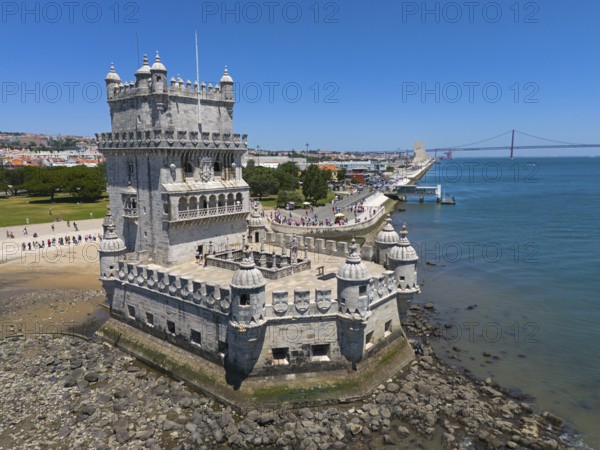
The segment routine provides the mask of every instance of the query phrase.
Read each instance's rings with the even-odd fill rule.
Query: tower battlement
[[[231,134],[235,99],[232,79],[226,66],[218,84],[192,82],[188,79],[185,83],[179,74],[176,80],[173,76],[168,81],[168,73],[157,52],[154,64],[150,66],[146,55],[144,55],[144,63],[135,73],[136,81],[122,82],[113,65],[105,79],[113,132],[128,131],[141,131],[159,129],[181,129],[202,132]]]

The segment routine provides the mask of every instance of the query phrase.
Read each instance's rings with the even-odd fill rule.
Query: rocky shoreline
[[[95,338],[91,340],[59,335],[9,336],[0,341],[0,448],[57,448],[138,449],[246,448],[331,449],[354,448],[447,448],[451,449],[484,448],[525,448],[544,449],[567,448],[560,436],[564,433],[562,420],[550,414],[536,415],[532,404],[511,398],[491,382],[476,382],[438,360],[425,345],[424,352],[406,371],[381,385],[361,403],[313,408],[292,409],[281,405],[266,405],[267,409],[241,415],[209,398],[192,391],[182,383],[148,369],[117,349]]]

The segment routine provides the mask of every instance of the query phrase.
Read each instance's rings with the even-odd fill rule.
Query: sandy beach
[[[83,242],[77,245],[66,245],[34,250],[21,251],[22,243],[33,242],[33,232],[38,232],[38,240],[56,238],[67,235],[97,235],[102,231],[101,220],[88,220],[78,223],[79,232],[76,232],[64,222],[55,223],[55,230],[53,234],[49,224],[34,225],[30,227],[28,236],[21,233],[17,236],[15,227],[0,228],[0,247],[2,251],[0,267],[0,315],[3,319],[2,333],[4,337],[19,330],[28,334],[51,330],[67,332],[74,330],[83,331],[85,325],[98,320],[105,312],[101,305],[105,299],[98,276],[98,241]],[[15,233],[15,239],[6,238],[6,231]]]

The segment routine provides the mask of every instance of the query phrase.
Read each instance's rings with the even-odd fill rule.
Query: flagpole
[[[199,128],[201,125],[201,106],[200,101],[201,89],[199,81],[199,61],[198,42],[197,31],[195,31],[195,39],[196,61],[196,82],[198,87],[197,100],[198,116],[198,120]]]

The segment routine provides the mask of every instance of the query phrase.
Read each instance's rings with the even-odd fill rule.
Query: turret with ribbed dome
[[[120,76],[116,73],[114,64],[112,63],[109,71],[105,78],[108,99],[111,100],[114,96],[114,91],[121,83]]]
[[[106,75],[105,80],[108,84],[110,82],[119,84],[121,81],[120,76],[116,73],[114,65],[114,63],[111,63],[110,72]]]
[[[263,321],[264,317],[265,299],[265,291],[266,281],[260,270],[256,267],[251,254],[246,246],[244,258],[235,272],[231,280],[232,295],[231,320],[236,323],[252,325],[256,325]]]
[[[417,292],[419,289],[417,282],[417,268],[418,257],[417,253],[410,243],[407,237],[408,233],[406,223],[402,228],[400,241],[394,247],[389,250],[388,255],[388,263],[389,269],[394,271],[399,289]]]
[[[264,220],[259,212],[256,204],[254,204],[252,211],[247,220],[248,228],[248,232],[249,242],[253,242],[258,243],[266,238],[267,228],[265,224]]]
[[[370,279],[370,275],[368,269],[364,263],[363,263],[359,253],[358,254],[359,247],[356,243],[355,239],[353,239],[349,248],[349,253],[344,264],[339,268],[337,277],[346,280],[366,280]]]
[[[339,308],[340,312],[350,314],[358,314],[362,317],[368,316],[369,306],[369,293],[371,276],[367,267],[362,260],[359,251],[359,247],[353,239],[349,248],[349,253],[344,264],[339,269],[337,275],[337,281],[339,304]]]
[[[118,261],[124,256],[126,249],[125,243],[118,236],[115,231],[115,227],[110,210],[109,208],[102,224],[104,230],[103,239],[99,246],[100,272],[100,278],[110,278],[115,277],[118,271]]]
[[[400,237],[393,227],[391,217],[388,215],[386,219],[385,224],[381,231],[376,235],[375,242],[377,251],[376,254],[376,261],[382,265],[387,266],[387,252],[399,242]]]
[[[136,87],[149,87],[149,82],[152,76],[151,69],[149,65],[147,56],[148,55],[144,54],[142,66],[135,72],[136,82]]]
[[[225,97],[226,101],[234,101],[234,83],[232,78],[229,73],[227,66],[225,66],[223,75],[220,80],[221,89]]]
[[[231,283],[232,286],[241,289],[254,289],[263,287],[266,285],[266,281],[260,270],[256,266],[250,255],[246,255],[240,264],[239,268],[234,273]]]
[[[157,52],[156,50],[155,61],[151,67],[151,73],[156,73],[158,72],[166,74],[167,70],[165,66],[161,61],[161,60],[158,50]]]

